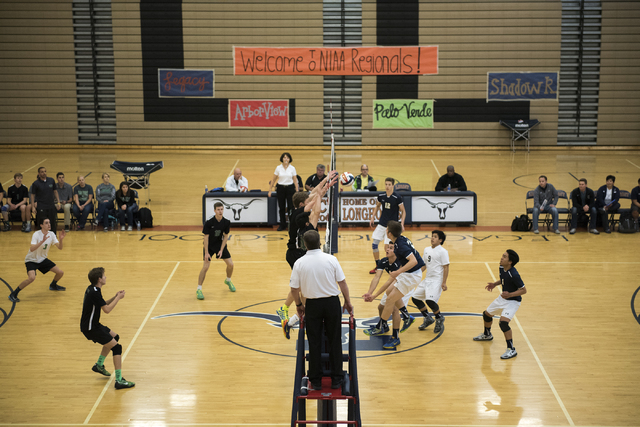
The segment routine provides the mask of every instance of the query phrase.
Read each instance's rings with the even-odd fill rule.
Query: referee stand
[[[348,362],[348,370],[343,372],[344,377],[341,389],[331,389],[331,381],[329,360],[326,335],[323,340],[321,358],[323,365],[322,390],[314,390],[308,380],[305,362],[309,358],[306,353],[305,328],[305,321],[304,316],[300,321],[294,386],[291,422],[291,427],[302,425],[317,425],[323,427],[334,426],[340,424],[346,424],[359,427],[361,426],[356,355],[356,331],[354,318],[352,316],[347,320],[343,319],[342,324],[349,326],[349,334],[348,353],[343,354],[343,362]],[[348,400],[348,420],[336,420],[337,414],[336,408],[337,400]],[[306,401],[311,400],[317,400],[317,420],[306,420]]]

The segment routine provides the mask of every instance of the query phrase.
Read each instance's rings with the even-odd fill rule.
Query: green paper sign
[[[433,128],[433,100],[374,100],[373,105],[373,128]]]

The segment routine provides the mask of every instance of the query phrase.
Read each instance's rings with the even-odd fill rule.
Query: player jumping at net
[[[447,290],[447,280],[449,272],[449,258],[448,251],[441,246],[446,239],[445,233],[439,230],[433,230],[431,237],[431,245],[426,247],[423,254],[423,259],[427,267],[427,271],[424,279],[419,285],[412,299],[413,303],[418,307],[424,317],[423,324],[418,327],[419,330],[424,330],[434,321],[429,314],[427,306],[432,309],[436,319],[434,329],[434,333],[439,333],[443,331],[444,316],[441,314],[438,302],[442,292]]]
[[[222,259],[226,265],[226,278],[224,282],[228,287],[231,292],[235,292],[236,288],[232,282],[231,277],[233,273],[234,265],[227,247],[231,222],[223,216],[224,210],[224,205],[220,202],[215,202],[214,207],[215,215],[204,224],[203,231],[204,236],[203,240],[204,256],[204,261],[202,269],[199,275],[196,295],[198,300],[203,300],[202,286],[211,262],[213,255],[217,259]]]
[[[502,292],[489,306],[483,313],[484,325],[484,332],[473,338],[476,341],[490,341],[494,339],[491,333],[491,328],[493,320],[493,315],[501,314],[499,325],[504,334],[507,345],[507,349],[500,359],[509,359],[517,356],[517,352],[513,344],[512,331],[509,325],[510,320],[514,317],[521,304],[522,296],[527,293],[525,286],[515,266],[519,261],[519,256],[515,251],[508,249],[502,256],[500,260],[500,267],[499,280],[495,282],[489,282],[485,288],[490,292],[497,286],[502,284]]]
[[[40,271],[43,275],[52,270],[55,275],[53,280],[48,288],[53,291],[66,291],[65,287],[58,285],[58,281],[63,277],[64,273],[57,265],[47,258],[49,250],[53,244],[61,250],[63,249],[63,243],[66,233],[62,230],[59,232],[60,238],[58,239],[55,233],[51,231],[51,224],[48,218],[41,218],[41,229],[33,233],[29,252],[25,258],[25,264],[28,276],[16,289],[12,291],[8,297],[12,302],[16,303],[20,301],[18,294],[36,279],[36,271]]]
[[[421,257],[409,239],[402,235],[402,225],[396,221],[389,221],[387,225],[387,235],[394,246],[394,251],[400,268],[390,273],[391,278],[396,280],[393,289],[388,293],[386,302],[382,313],[377,324],[364,331],[365,334],[370,336],[383,334],[389,330],[387,320],[392,313],[394,307],[397,301],[401,299],[417,288],[422,278],[422,268],[425,264]]]
[[[393,289],[392,285],[397,281],[391,277],[381,288],[378,292],[374,293],[384,270],[390,273],[397,270],[400,266],[394,252],[394,245],[388,245],[386,248],[386,257],[378,261],[378,266],[376,274],[373,279],[367,292],[363,295],[363,299],[367,302],[371,302],[376,299],[379,295],[384,294],[378,307],[379,316],[382,316],[388,293]],[[393,332],[392,339],[383,345],[383,349],[395,349],[400,343],[398,334],[406,331],[412,325],[415,320],[408,312],[406,306],[414,291],[410,291],[401,299],[397,301],[393,309],[392,316]],[[403,323],[400,329],[400,322],[401,318]]]
[[[104,267],[92,268],[88,275],[90,283],[85,292],[80,327],[81,331],[87,339],[103,346],[97,362],[92,366],[92,371],[108,377],[112,375],[104,368],[104,362],[110,350],[112,353],[116,376],[115,389],[124,389],[134,387],[134,383],[123,378],[121,373],[122,365],[122,347],[119,343],[119,335],[105,325],[100,324],[100,315],[103,310],[107,315],[113,310],[119,301],[125,297],[125,290],[119,290],[115,296],[105,301],[102,295],[102,288],[106,283],[106,277]]]
[[[379,209],[381,210],[381,214],[379,222],[372,235],[372,247],[373,255],[376,265],[379,258],[379,242],[384,241],[385,247],[390,243],[386,233],[387,229],[387,225],[390,220],[396,221],[400,219],[401,228],[403,232],[406,214],[403,202],[402,196],[394,191],[395,180],[392,178],[385,178],[385,193],[378,194],[376,207],[370,219],[370,227],[373,227],[376,216]],[[368,272],[375,275],[377,267]]]
[[[322,209],[321,205],[322,199],[330,187],[337,182],[338,176],[337,171],[331,171],[310,193],[302,191],[293,195],[293,205],[297,208],[292,211],[290,216],[289,227],[289,239],[286,259],[292,270],[296,261],[300,258],[305,255],[306,251],[302,237],[306,231],[313,230],[317,230],[317,226]],[[280,318],[284,335],[288,340],[290,337],[290,330],[299,320],[296,314],[289,319],[289,309],[294,300],[293,294],[290,291],[285,302],[276,312]]]

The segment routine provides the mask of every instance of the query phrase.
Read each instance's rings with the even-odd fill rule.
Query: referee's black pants
[[[286,217],[286,213],[294,209],[292,203],[292,198],[295,192],[295,185],[293,184],[285,186],[278,184],[276,186],[276,191],[279,208],[280,224],[282,227],[286,227],[287,222]]]
[[[55,206],[50,208],[42,208],[38,207],[36,211],[36,224],[35,228],[36,230],[40,229],[40,225],[44,219],[49,218],[51,227],[50,230],[55,234],[57,231],[57,211]]]
[[[341,332],[341,321],[342,319],[340,297],[336,296],[331,297],[314,299],[307,299],[305,309],[306,331],[309,344],[309,379],[313,384],[318,385],[321,383],[322,373],[321,352],[323,336],[323,325],[327,338],[332,382],[337,383],[342,380],[343,374]]]

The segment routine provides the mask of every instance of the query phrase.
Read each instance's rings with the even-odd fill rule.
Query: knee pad
[[[122,346],[119,344],[118,344],[111,349],[113,356],[120,355],[122,354]]]
[[[490,316],[486,314],[488,313],[484,312],[483,313],[483,318],[485,322],[492,322],[493,318]]]
[[[509,325],[509,322],[504,321],[500,321],[499,324],[500,329],[505,333],[511,329]]]
[[[114,338],[118,343],[119,341],[119,334],[117,334]]]
[[[426,300],[426,304],[431,308],[434,313],[438,311],[439,311],[439,305],[434,301],[430,300]]]
[[[378,240],[374,239],[372,245],[373,252],[379,252],[379,248],[378,247],[380,240]]]
[[[420,300],[413,297],[412,296],[412,301],[420,310],[421,312],[422,310],[425,306],[424,302]]]

